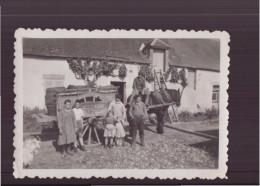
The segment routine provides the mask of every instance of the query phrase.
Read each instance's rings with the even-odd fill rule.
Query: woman
[[[65,103],[65,109],[61,111],[60,112],[58,115],[58,126],[59,130],[58,145],[62,146],[61,147],[61,151],[62,157],[66,156],[66,148],[67,150],[67,154],[72,155],[73,155],[72,151],[72,147],[76,140],[75,129],[77,125],[74,113],[71,108],[71,101],[69,100],[65,100],[64,105]]]

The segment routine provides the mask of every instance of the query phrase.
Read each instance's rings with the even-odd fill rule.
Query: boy
[[[80,108],[80,104],[79,100],[76,100],[75,105],[75,109],[74,107],[73,111],[75,115],[75,118],[77,123],[76,128],[76,134],[78,139],[79,147],[82,151],[85,151],[86,150],[84,146],[83,137],[83,119],[84,113],[82,109]],[[77,140],[74,145],[75,145],[76,148],[77,146]],[[76,149],[75,147],[75,151],[77,151]]]
[[[133,128],[132,144],[133,148],[135,146],[135,142],[137,133],[137,129],[139,130],[139,134],[141,143],[141,146],[145,146],[144,139],[144,120],[148,118],[146,106],[141,100],[141,95],[136,95],[134,98],[134,100],[130,107],[129,114],[129,115],[132,120]]]
[[[96,82],[96,74],[95,76],[94,71],[91,67],[88,71],[88,73],[85,77],[85,83],[88,87],[92,88],[96,88],[97,87]]]
[[[149,98],[148,94],[149,96],[149,90],[150,89],[146,88],[146,84],[145,80],[146,81],[144,77],[142,76],[140,72],[139,72],[137,77],[134,79],[133,84],[133,90],[131,94],[130,99],[128,104],[130,104],[131,105],[133,101],[135,95],[141,95],[141,100],[144,95],[145,99],[144,97],[145,100],[145,104],[148,105]]]

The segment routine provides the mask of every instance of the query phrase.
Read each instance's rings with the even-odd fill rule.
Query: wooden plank
[[[157,108],[167,106],[175,105],[178,103],[173,102],[172,103],[158,104],[154,105],[150,105],[146,108],[148,109]]]
[[[95,133],[98,143],[100,143],[99,137],[95,127],[93,127]]]
[[[82,92],[77,92],[63,93],[59,93],[58,95],[60,96],[64,96],[75,95],[87,93],[85,92],[80,91]]]
[[[56,132],[46,132],[42,133],[41,131],[37,132],[24,132],[23,135],[25,136],[38,135],[48,135],[53,134],[53,135],[58,133]]]
[[[92,131],[92,127],[90,125],[89,130],[88,143],[89,146],[90,144]]]

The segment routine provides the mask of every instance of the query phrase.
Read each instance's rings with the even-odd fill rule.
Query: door
[[[193,69],[188,69],[188,78],[187,76],[188,86],[189,88],[195,90],[196,88],[196,71]]]
[[[216,112],[219,112],[219,85],[213,85],[212,100],[212,108],[214,108],[218,111]]]
[[[155,72],[159,72],[161,70],[163,73],[165,69],[165,57],[164,57],[165,55],[163,50],[154,50],[153,53],[153,68],[157,71]]]
[[[118,93],[121,95],[122,99],[121,98],[122,103],[126,103],[126,93],[125,88],[126,90],[126,86],[125,82],[123,82],[111,81],[111,85],[115,85],[113,86],[117,87]]]

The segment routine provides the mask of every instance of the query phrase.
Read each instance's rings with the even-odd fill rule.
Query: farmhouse
[[[131,94],[133,80],[137,75],[142,65],[149,65],[157,71],[166,72],[170,66],[175,66],[178,70],[185,69],[188,85],[183,91],[179,110],[184,110],[192,112],[203,112],[207,108],[218,108],[219,100],[219,82],[220,60],[220,41],[216,39],[114,39],[45,39],[23,38],[23,86],[24,106],[30,108],[38,107],[44,109],[45,107],[45,92],[47,88],[54,87],[66,87],[69,85],[84,85],[84,80],[76,76],[72,71],[68,63],[68,59],[75,58],[85,60],[90,60],[92,62],[105,60],[114,63],[125,64],[127,71],[126,77],[122,79],[118,77],[118,69],[116,69],[113,76],[102,76],[98,78],[97,85],[114,85],[119,87],[119,92],[123,97],[125,103],[127,98]],[[168,88],[182,89],[182,85],[175,83],[167,82]],[[152,91],[154,88],[154,82],[146,84]]]

